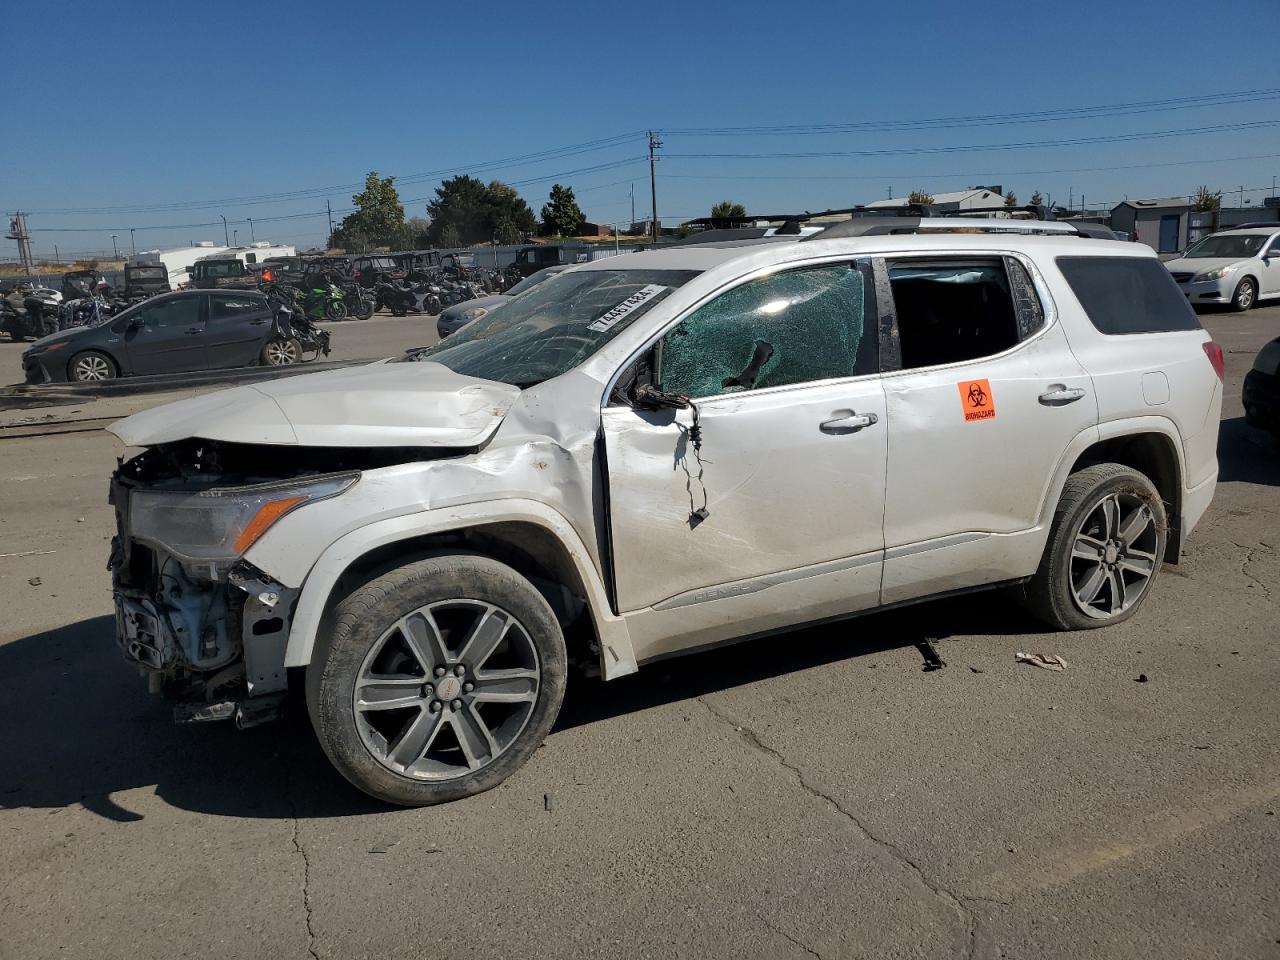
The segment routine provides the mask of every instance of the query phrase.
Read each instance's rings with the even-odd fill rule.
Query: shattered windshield
[[[460,374],[527,387],[563,374],[579,364],[677,288],[697,275],[697,271],[657,270],[591,270],[564,273],[554,276],[487,316],[472,323],[436,346],[410,354],[405,361],[426,360],[438,362]]]

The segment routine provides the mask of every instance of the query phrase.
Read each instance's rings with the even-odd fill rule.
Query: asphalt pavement
[[[1201,318],[1228,352],[1218,494],[1177,567],[1166,567],[1139,616],[1106,631],[1046,635],[998,594],[982,594],[790,633],[656,665],[612,684],[574,680],[557,729],[524,769],[492,792],[441,807],[398,811],[365,799],[329,768],[300,708],[279,724],[242,733],[225,726],[177,727],[114,648],[106,552],[113,525],[105,480],[124,447],[100,429],[0,439],[0,935],[0,958],[353,957],[745,957],[1280,958],[1280,666],[1276,656],[1280,591],[1280,446],[1242,423],[1239,386],[1259,346],[1280,332],[1280,307]],[[339,348],[395,353],[418,334],[414,321],[376,320],[335,329]],[[1058,674],[1015,662],[1018,650],[1062,655],[1069,668]],[[925,672],[926,641],[947,665]],[[0,371],[18,363],[7,345],[0,345]],[[75,416],[93,418],[113,407],[90,405]]]

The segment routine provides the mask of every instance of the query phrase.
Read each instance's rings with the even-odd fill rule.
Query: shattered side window
[[[662,342],[661,375],[663,391],[696,398],[877,372],[877,355],[874,328],[866,316],[866,277],[856,265],[843,264],[782,272],[744,284],[704,305],[667,333]]]
[[[1023,265],[1014,257],[1005,257],[1006,268],[1008,273],[1020,340],[1026,340],[1043,326],[1045,319],[1043,307],[1031,279]]]

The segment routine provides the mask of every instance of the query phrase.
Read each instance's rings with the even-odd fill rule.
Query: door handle
[[[878,422],[878,415],[871,413],[858,415],[853,411],[836,411],[844,415],[820,423],[820,432],[836,435],[855,433]]]
[[[1086,392],[1083,388],[1075,387],[1067,387],[1059,383],[1050,387],[1048,391],[1040,395],[1038,399],[1041,404],[1048,406],[1059,406],[1068,404],[1084,397]]]

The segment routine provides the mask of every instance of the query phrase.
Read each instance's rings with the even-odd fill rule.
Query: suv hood
[[[1247,257],[1205,258],[1193,258],[1189,259],[1180,257],[1163,264],[1172,272],[1191,272],[1195,274],[1231,265],[1244,263],[1251,259]]]
[[[236,443],[338,447],[475,447],[489,439],[521,392],[516,386],[460,375],[435,362],[387,363],[381,362],[359,367],[306,374],[240,387],[180,401],[137,414],[112,425],[109,430],[129,446],[149,446],[192,437]]]

